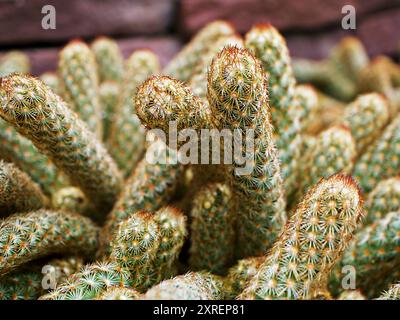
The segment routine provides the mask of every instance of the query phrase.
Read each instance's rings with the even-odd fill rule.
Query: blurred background
[[[117,39],[125,56],[138,48],[150,48],[156,52],[164,65],[192,35],[207,23],[216,19],[225,19],[232,22],[240,33],[245,33],[254,23],[269,22],[278,28],[286,37],[292,56],[319,59],[325,57],[333,46],[344,36],[355,35],[361,39],[371,56],[383,53],[395,57],[398,49],[400,37],[400,0],[173,0],[9,0],[0,0],[0,54],[11,49],[19,49],[28,53],[32,62],[32,73],[37,76],[43,72],[56,69],[58,49],[74,38],[82,38],[89,41],[99,35],[108,35]],[[343,5],[353,5],[356,10],[356,30],[343,30],[341,25]],[[42,7],[49,4],[56,8],[56,30],[44,30],[40,24],[43,18]]]

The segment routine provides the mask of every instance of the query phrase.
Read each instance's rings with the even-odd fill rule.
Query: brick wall
[[[146,47],[152,49],[159,55],[164,64],[178,51],[182,43],[208,22],[217,19],[225,19],[231,21],[242,34],[256,22],[270,22],[280,29],[286,36],[292,55],[313,58],[323,58],[332,46],[342,37],[351,34],[357,35],[362,39],[371,55],[383,53],[393,55],[400,41],[398,30],[400,23],[400,0],[212,0],[0,0],[0,51],[16,48],[26,50],[33,60],[33,73],[37,74],[55,68],[58,49],[72,38],[83,38],[90,41],[97,35],[108,35],[117,38],[126,56],[134,49]],[[357,29],[348,31],[341,29],[342,7],[347,4],[352,4],[357,10]],[[52,4],[56,9],[57,30],[42,30],[41,25],[42,16],[41,9],[45,4]]]

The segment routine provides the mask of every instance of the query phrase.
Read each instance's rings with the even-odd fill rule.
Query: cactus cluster
[[[30,75],[30,60],[24,53],[12,51],[0,57],[0,299],[93,300],[303,299],[338,300],[373,299],[399,299],[400,235],[400,66],[385,55],[369,59],[361,42],[353,37],[343,39],[323,61],[292,60],[284,38],[274,26],[267,24],[254,25],[242,38],[228,22],[216,21],[206,25],[165,67],[151,50],[139,49],[124,58],[117,41],[107,37],[98,37],[90,45],[81,40],[72,40],[60,51],[57,70],[45,73],[36,78]],[[354,270],[356,287],[349,290],[343,286],[344,268],[349,266]],[[49,274],[44,270],[52,270],[51,286],[46,286]]]

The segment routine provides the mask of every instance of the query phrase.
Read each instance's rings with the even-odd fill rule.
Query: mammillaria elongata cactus
[[[335,263],[341,258],[350,241],[359,221],[363,214],[361,193],[355,182],[349,176],[335,175],[321,181],[309,191],[290,218],[282,233],[267,256],[257,273],[249,282],[248,286],[239,297],[243,299],[309,299],[321,290],[326,290],[327,281],[330,272]]]
[[[14,75],[0,79],[0,116],[14,126],[18,132],[31,140],[36,147],[50,158],[74,183],[80,187],[94,204],[100,213],[106,213],[112,206],[121,188],[122,177],[114,162],[107,152],[105,148],[88,128],[64,102],[40,81],[28,76]]]

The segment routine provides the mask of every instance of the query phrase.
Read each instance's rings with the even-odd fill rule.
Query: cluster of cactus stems
[[[136,50],[125,59],[116,40],[99,36],[89,45],[80,40],[73,40],[60,51],[57,71],[43,73],[38,79],[30,76],[30,60],[23,52],[13,51],[0,56],[0,299],[85,300],[117,300],[280,299],[399,300],[400,262],[400,66],[388,57],[380,56],[370,61],[361,42],[353,37],[344,38],[323,61],[292,60],[284,38],[271,24],[254,25],[243,37],[226,21],[216,21],[206,25],[163,69],[156,54],[147,49]],[[212,132],[235,131],[242,135],[242,154],[226,164],[222,158],[227,147],[221,143],[216,151],[209,140],[205,146],[201,139],[204,128]],[[202,150],[196,149],[198,163],[182,164],[188,143],[180,136],[182,131],[188,132]],[[344,290],[342,269],[350,265],[356,270],[356,289]],[[54,269],[56,287],[44,287],[43,267]],[[253,154],[248,154],[246,136],[251,130]],[[243,170],[243,157],[251,166],[250,171]]]

